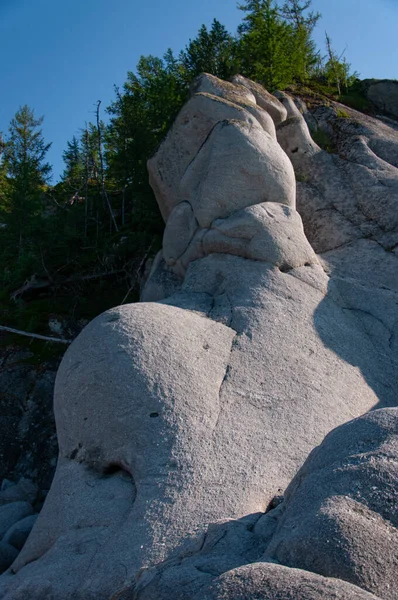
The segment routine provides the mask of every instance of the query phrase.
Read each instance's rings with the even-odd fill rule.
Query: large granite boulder
[[[250,599],[257,600],[323,600],[327,599],[344,600],[376,600],[376,596],[368,593],[357,587],[337,579],[321,577],[310,572],[297,569],[290,569],[280,565],[267,563],[253,563],[227,572],[215,580],[211,585],[200,592],[193,600],[246,600]]]
[[[281,496],[309,454],[332,429],[371,410],[396,404],[396,266],[397,255],[382,244],[394,243],[396,231],[396,134],[386,124],[379,130],[374,120],[358,126],[338,116],[337,108],[319,116],[319,127],[330,127],[329,119],[341,120],[341,157],[331,156],[312,141],[308,128],[290,96],[282,94],[274,101],[255,84],[239,77],[229,84],[204,74],[195,81],[191,96],[162,145],[149,162],[150,179],[166,223],[163,248],[154,263],[143,297],[155,301],[118,307],[96,318],[79,336],[64,356],[56,381],[55,410],[59,443],[58,467],[48,498],[22,551],[0,583],[0,596],[6,600],[83,599],[187,600],[200,597],[239,599],[245,592],[255,597],[308,597],[364,598],[373,596],[353,586],[353,582],[385,598],[394,559],[391,552],[378,576],[374,574],[373,552],[354,554],[334,572],[324,572],[340,581],[269,563],[270,557],[291,564],[282,552],[289,533],[280,533],[300,488],[280,502]],[[351,499],[334,500],[333,477],[318,499],[331,509],[329,521],[344,522],[352,536],[351,548],[365,540],[385,549],[385,528],[379,539],[365,521],[337,517],[352,506]],[[318,547],[327,557],[328,539],[317,523],[315,489],[300,519],[320,535]],[[346,496],[370,470],[345,472]],[[364,578],[346,577],[346,569],[364,570],[369,562],[374,588]],[[360,130],[352,152],[343,138]],[[307,543],[305,527],[291,548]],[[296,178],[303,221],[296,209]]]
[[[267,549],[267,554],[285,565],[348,581],[384,598],[398,599],[398,472],[397,468],[398,444],[398,408],[374,411],[331,432],[320,446],[313,451],[286,491],[276,531]]]

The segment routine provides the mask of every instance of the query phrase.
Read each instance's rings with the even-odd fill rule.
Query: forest
[[[49,318],[63,322],[61,336],[72,339],[87,321],[109,307],[138,300],[140,281],[146,260],[160,249],[164,225],[148,182],[146,162],[165,136],[176,115],[188,97],[190,82],[203,71],[227,80],[237,72],[262,84],[271,92],[280,89],[302,90],[350,103],[360,102],[357,75],[350,72],[350,66],[344,56],[335,51],[327,33],[324,48],[317,48],[311,35],[321,15],[311,9],[311,1],[289,0],[278,3],[273,0],[245,0],[239,7],[242,12],[242,20],[236,33],[231,33],[216,19],[209,28],[202,24],[197,35],[176,55],[169,49],[163,57],[142,56],[135,69],[129,72],[122,88],[114,90],[114,99],[110,106],[104,108],[98,100],[94,122],[82,123],[80,135],[66,142],[63,158],[64,170],[59,182],[50,185],[51,166],[46,158],[51,142],[44,139],[41,128],[43,117],[36,116],[33,108],[24,105],[18,109],[6,132],[0,135],[0,325],[50,335]]]

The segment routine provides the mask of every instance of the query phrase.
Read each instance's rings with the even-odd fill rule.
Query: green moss
[[[350,116],[345,110],[341,109],[337,109],[337,113],[336,113],[338,118],[342,118],[349,119],[350,117]]]
[[[324,131],[318,128],[317,130],[312,129],[311,132],[312,139],[318,144],[318,146],[329,153],[336,153],[336,147],[331,137]]]
[[[296,180],[297,182],[306,183],[308,180],[308,176],[305,174],[300,172],[296,172],[295,174]]]

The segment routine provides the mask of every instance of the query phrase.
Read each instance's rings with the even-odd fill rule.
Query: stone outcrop
[[[52,487],[27,541],[0,583],[0,596],[6,600],[41,599],[210,600],[254,598],[337,599],[395,598],[396,580],[397,413],[396,386],[397,229],[398,171],[395,161],[398,134],[393,126],[351,113],[343,117],[339,106],[316,110],[311,122],[331,136],[338,154],[331,155],[314,142],[305,118],[287,93],[272,97],[257,84],[238,76],[230,84],[204,74],[193,83],[191,97],[148,166],[153,188],[166,223],[162,252],[156,257],[140,304],[120,306],[91,321],[67,351],[57,375],[54,401],[60,455]]]
[[[391,115],[392,117],[398,118],[398,80],[370,80],[365,80],[361,83],[365,87],[367,97],[375,106],[378,110]]]
[[[385,598],[397,599],[398,533],[398,472],[397,468],[398,408],[374,411],[331,432],[320,446],[313,451],[286,491],[276,531],[267,550],[267,554],[283,564],[315,572],[328,577],[338,577]]]

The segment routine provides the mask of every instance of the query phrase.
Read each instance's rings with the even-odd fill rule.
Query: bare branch
[[[73,340],[67,340],[63,338],[57,338],[35,334],[15,329],[5,326],[0,326],[0,331],[5,331],[11,333],[45,341],[61,343],[66,344],[71,344]]]
[[[102,147],[101,126],[100,128],[99,110],[102,101],[98,100],[97,105],[96,116],[97,120],[98,142],[98,148],[99,152],[100,164],[101,174],[100,172],[101,180],[101,188],[103,196],[106,200],[111,218],[116,231],[117,232],[119,231],[113,212],[113,210],[107,193],[105,188],[104,177],[104,167]]]

